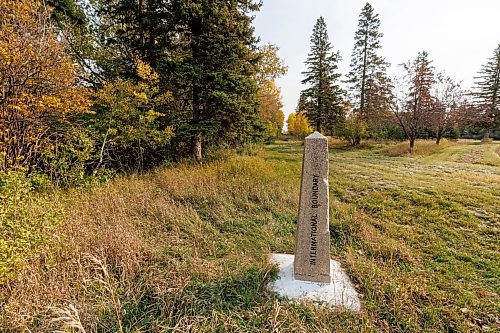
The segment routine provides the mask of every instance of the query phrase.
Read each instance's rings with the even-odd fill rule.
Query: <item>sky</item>
[[[381,40],[382,48],[380,52],[392,66],[388,74],[395,75],[398,65],[416,56],[419,51],[427,51],[437,71],[444,71],[468,88],[473,85],[474,77],[484,63],[493,55],[493,51],[500,42],[500,0],[371,0],[370,2],[381,21],[380,31],[385,35]],[[339,50],[342,58],[339,69],[344,76],[349,70],[350,60],[359,14],[367,0],[263,0],[261,11],[257,13],[254,22],[256,35],[260,37],[260,44],[272,43],[280,48],[279,55],[288,67],[288,73],[276,81],[282,92],[285,118],[295,110],[300,92],[305,87],[301,85],[305,68],[304,62],[310,49],[310,37],[314,25],[319,17],[323,16],[327,24],[330,39],[335,51]]]

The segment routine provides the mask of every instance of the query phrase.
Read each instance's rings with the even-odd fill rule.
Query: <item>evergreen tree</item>
[[[78,4],[77,0],[46,0],[46,2],[49,6],[53,7],[52,17],[58,24],[60,26],[64,25],[65,21],[73,25],[83,26],[87,23],[87,19],[83,10]]]
[[[99,72],[106,80],[126,77],[138,79],[136,75],[134,58],[138,57],[143,61],[149,64],[159,73],[163,74],[161,64],[166,61],[172,37],[175,33],[175,27],[169,7],[169,0],[93,0],[89,10],[95,18],[90,25],[89,30],[92,35],[92,42],[95,50],[92,61],[99,68]]]
[[[479,123],[485,128],[484,136],[485,140],[489,137],[490,131],[499,125],[498,116],[500,112],[500,43],[494,52],[493,57],[489,59],[485,65],[483,65],[481,71],[479,72],[480,76],[476,78],[476,84],[475,95],[479,108],[481,111]]]
[[[174,56],[170,64],[175,84],[174,97],[184,102],[180,111],[185,117],[178,124],[177,138],[190,140],[191,151],[196,160],[202,162],[202,144],[217,144],[223,141],[234,145],[242,143],[265,129],[258,123],[258,106],[256,98],[257,86],[256,78],[257,64],[256,39],[253,34],[252,18],[249,13],[259,10],[260,4],[247,0],[221,1],[187,0],[172,0],[171,11],[175,23],[177,38],[175,42]]]
[[[334,126],[342,120],[344,112],[343,107],[343,91],[336,82],[341,75],[337,71],[338,67],[337,64],[340,59],[339,53],[331,51],[333,48],[328,38],[327,27],[324,18],[320,17],[314,27],[311,39],[311,50],[306,61],[307,70],[304,72],[305,78],[301,83],[310,86],[301,92],[301,108],[305,113],[312,125],[317,131],[328,130],[332,131]]]
[[[384,35],[379,32],[380,22],[378,15],[374,13],[373,7],[367,2],[359,15],[358,28],[355,35],[355,43],[352,54],[351,65],[351,70],[347,76],[347,81],[350,85],[350,93],[354,106],[354,112],[359,113],[358,119],[365,122],[373,129],[377,128],[380,122],[389,112],[392,98],[391,89],[391,83],[386,73],[386,69],[389,64],[378,53],[381,47],[380,39]],[[359,144],[361,138],[358,136],[355,144]]]

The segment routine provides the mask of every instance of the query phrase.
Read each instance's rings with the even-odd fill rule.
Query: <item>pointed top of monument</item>
[[[317,139],[326,138],[326,137],[322,135],[322,134],[317,131],[315,131],[315,132],[305,138],[306,140],[309,139]]]

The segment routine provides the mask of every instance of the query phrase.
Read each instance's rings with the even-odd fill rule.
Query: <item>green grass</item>
[[[41,261],[30,261],[23,272],[4,288],[0,324],[6,331],[48,331],[79,323],[88,332],[469,332],[494,332],[498,330],[500,280],[499,233],[500,161],[498,144],[458,143],[435,147],[426,142],[417,142],[417,154],[411,157],[398,145],[369,145],[361,149],[332,148],[330,153],[331,253],[344,267],[362,296],[361,314],[317,308],[312,305],[284,302],[266,290],[265,285],[276,276],[276,269],[268,264],[268,252],[293,253],[303,145],[299,142],[282,142],[261,149],[201,167],[182,165],[148,174],[118,179],[111,184],[88,191],[77,190],[53,194],[53,200],[63,206],[63,225],[56,235],[63,245],[53,248],[58,261],[48,266]]]

